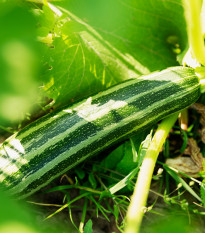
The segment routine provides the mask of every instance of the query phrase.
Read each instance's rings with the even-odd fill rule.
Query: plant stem
[[[1,125],[0,124],[0,129],[1,129],[9,133],[13,133],[12,134],[16,132],[14,131],[13,131]]]
[[[200,82],[201,87],[200,85],[200,87],[201,93],[205,93],[205,79],[201,79]]]
[[[149,190],[154,169],[158,155],[163,145],[170,130],[173,126],[178,117],[178,113],[175,113],[162,121],[159,126],[145,155],[138,177],[130,204],[128,208],[127,216],[127,220],[125,228],[125,233],[138,233],[140,229],[141,222],[146,208],[146,203],[148,196]]]
[[[205,1],[203,0],[201,12],[201,24],[203,36],[205,33]]]
[[[83,227],[84,229],[84,225],[87,209],[88,200],[89,199],[85,198],[85,203],[84,204],[82,216],[79,228],[79,232],[82,233],[84,232]]]
[[[205,51],[203,35],[201,21],[201,9],[202,1],[200,0],[183,0],[184,9],[185,11],[185,15],[187,26],[188,37],[189,41],[189,45],[191,49],[191,52],[195,59],[203,65],[205,65]]]

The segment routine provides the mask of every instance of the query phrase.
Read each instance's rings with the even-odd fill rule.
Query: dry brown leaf
[[[189,138],[188,141],[188,145],[184,152],[184,154],[190,155],[192,160],[193,160],[196,165],[201,169],[202,169],[203,157],[200,151],[200,149],[197,144],[197,143],[193,138]]]
[[[189,138],[188,141],[188,145],[185,151],[184,152],[185,155],[189,155],[191,157],[180,156],[176,158],[166,160],[166,164],[178,170],[183,173],[184,173],[193,177],[197,177],[198,176],[197,173],[199,173],[203,168],[202,163],[203,165],[203,157],[198,146],[196,142],[193,138]]]
[[[176,169],[181,172],[193,177],[197,177],[198,176],[197,173],[199,173],[201,170],[190,157],[186,157],[180,156],[179,157],[171,159],[167,159],[166,162],[167,165]]]

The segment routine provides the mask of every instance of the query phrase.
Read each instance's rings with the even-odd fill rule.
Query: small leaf
[[[119,182],[109,189],[110,193],[113,194],[120,190],[129,184],[130,182],[135,176],[138,172],[139,170],[138,166],[137,168],[133,169],[126,177],[119,181]]]
[[[130,141],[128,141],[123,144],[124,148],[123,156],[122,158],[119,162],[116,167],[116,171],[120,172],[121,174],[126,175],[133,169],[137,167],[137,162],[134,162],[133,159],[133,154],[132,147]]]
[[[152,129],[148,135],[147,133],[150,131],[145,131],[143,135],[144,138],[145,136],[146,135],[147,135],[145,139],[143,139],[145,140],[141,142],[138,152],[138,167],[140,166],[143,160],[147,150],[151,142],[152,138]]]
[[[105,167],[109,169],[113,169],[114,170],[116,166],[120,161],[123,158],[124,154],[124,144],[123,144],[119,146],[114,150],[107,156],[106,157],[106,158],[102,160],[101,165],[103,167]]]
[[[77,168],[75,168],[75,172],[78,176],[80,180],[81,179],[82,180],[85,176],[85,174],[84,170],[79,167]]]
[[[89,177],[89,181],[91,185],[94,189],[97,187],[97,183],[95,178],[93,174],[94,173],[90,173],[88,179]]]
[[[92,233],[93,232],[92,227],[92,221],[93,220],[89,219],[86,224],[84,228],[84,233]]]
[[[49,29],[50,30],[52,30],[54,26],[56,21],[56,17],[57,17],[53,11],[52,11],[48,5],[43,5],[43,9],[40,22],[42,27],[45,27]]]
[[[130,140],[130,141],[132,149],[133,158],[133,162],[137,162],[137,159],[138,155],[133,141],[131,137]]]
[[[120,211],[119,213],[119,209],[118,205],[115,204],[113,207],[114,207],[114,214],[116,221],[118,221],[119,215]]]
[[[202,202],[205,208],[205,180],[203,180],[203,182],[201,184],[200,190]]]
[[[33,106],[39,101],[38,95],[39,95],[37,87],[38,73],[38,69],[40,65],[39,59],[41,51],[36,39],[37,35],[36,30],[36,20],[32,14],[26,7],[22,6],[21,7],[14,4],[12,8],[8,3],[8,9],[5,9],[4,14],[0,13],[0,26],[1,30],[0,39],[0,68],[1,72],[0,79],[0,121],[1,125],[6,126],[11,123],[16,123],[21,121],[26,117],[26,113],[32,110]],[[7,3],[3,6],[6,7]]]

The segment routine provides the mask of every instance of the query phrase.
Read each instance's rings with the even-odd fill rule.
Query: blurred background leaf
[[[53,218],[50,220],[44,221],[46,214],[47,216],[47,211],[45,207],[41,209],[34,206],[35,205],[30,205],[24,201],[15,200],[9,197],[6,193],[1,191],[5,189],[0,185],[0,204],[1,208],[0,215],[0,233],[48,233],[71,232],[76,232],[74,228],[69,221],[63,221],[63,215],[58,219]],[[66,219],[68,218],[65,212]]]
[[[149,224],[144,224],[141,230],[142,233],[150,233],[148,232],[157,233],[174,233],[172,232],[179,233],[190,233],[194,232],[198,233],[201,232],[202,228],[200,226],[197,222],[197,217],[193,215],[192,215],[188,217],[185,212],[176,208],[172,207],[166,209],[157,215],[155,216],[150,216],[150,219],[148,215],[148,219],[150,220]],[[146,220],[143,221],[146,222]],[[191,218],[191,223],[190,221]]]
[[[0,26],[1,30],[0,39],[0,68],[1,72],[0,77],[0,125],[5,125],[9,123],[15,123],[23,119],[24,119],[26,113],[31,110],[38,97],[37,84],[39,64],[39,60],[38,60],[40,48],[39,44],[36,39],[36,19],[30,11],[25,5],[17,5],[15,1],[1,3],[1,6],[4,11],[0,10]]]
[[[39,232],[35,226],[34,222],[35,222],[34,217],[29,209],[26,205],[22,203],[18,203],[15,201],[7,197],[1,190],[0,195],[0,204],[1,208],[0,215],[0,233],[35,233]]]

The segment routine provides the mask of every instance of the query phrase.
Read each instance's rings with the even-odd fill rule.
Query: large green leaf
[[[186,28],[181,0],[154,0],[117,0],[113,1],[107,0],[86,0],[88,1],[80,0],[69,0],[67,3],[67,9],[83,19],[103,36],[104,39],[110,42],[113,46],[124,54],[138,62],[151,71],[165,68],[168,66],[176,65],[176,55],[173,53],[170,39],[173,38],[183,48],[185,47],[186,37]],[[137,71],[140,67],[136,67]],[[136,65],[133,60],[133,65]]]
[[[112,45],[107,42],[91,27],[80,20],[69,12],[68,13],[71,19],[65,23],[61,29],[62,36],[54,38],[53,44],[51,49],[48,49],[48,52],[44,58],[48,63],[49,68],[43,75],[43,79],[51,81],[45,86],[45,90],[49,93],[51,97],[57,100],[57,103],[63,104],[80,98],[106,88],[112,85],[132,77],[136,77],[143,72],[128,68],[123,55],[120,51],[116,50]]]
[[[63,25],[58,30],[58,37],[54,37],[53,45],[44,58],[49,68],[42,76],[45,84],[44,88],[49,96],[55,100],[57,104],[65,104],[99,91],[124,80],[171,66],[177,65],[176,59],[176,55],[172,50],[177,46],[184,47],[186,40],[185,25],[181,3],[179,0],[171,1],[166,0],[162,1],[122,0],[108,1],[110,0],[89,0],[85,1],[81,0],[71,0],[64,2],[64,8],[60,8],[64,15],[60,18]]]

